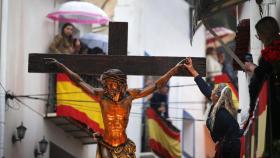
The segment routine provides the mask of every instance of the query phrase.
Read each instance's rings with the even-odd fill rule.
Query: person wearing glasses
[[[255,28],[257,32],[256,38],[257,38],[264,44],[264,48],[261,52],[261,55],[259,59],[259,64],[257,65],[252,62],[245,62],[245,68],[247,72],[252,72],[253,74],[249,85],[250,105],[249,114],[249,118],[246,124],[245,123],[245,128],[246,128],[252,116],[256,105],[256,101],[258,97],[260,91],[265,80],[272,77],[277,69],[279,70],[280,54],[280,43],[279,26],[276,20],[272,17],[267,16],[263,18],[256,23]],[[278,64],[278,69],[277,67]]]

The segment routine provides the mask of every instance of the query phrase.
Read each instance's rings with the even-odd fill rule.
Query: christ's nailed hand
[[[55,59],[53,58],[43,58],[43,59],[46,65],[47,64],[49,65],[54,64],[59,62]]]
[[[53,58],[44,58],[43,61],[44,59],[44,63],[50,66],[55,66],[57,68],[61,68],[62,66],[62,64],[60,62]]]
[[[49,65],[53,65],[60,66],[62,65],[60,62],[53,58],[45,58],[43,59],[45,63],[45,64]]]

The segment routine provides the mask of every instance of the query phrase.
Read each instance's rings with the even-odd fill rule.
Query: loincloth
[[[98,141],[98,144],[96,158],[136,158],[135,154],[136,150],[136,146],[135,146],[134,142],[129,139],[123,144],[116,147],[114,147],[108,144],[101,139],[101,140]]]

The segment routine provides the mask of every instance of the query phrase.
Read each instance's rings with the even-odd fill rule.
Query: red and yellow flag
[[[149,136],[149,144],[153,152],[154,152],[159,156],[163,158],[181,158],[182,154],[181,152],[180,137],[180,131],[170,123],[168,122],[157,114],[152,108],[148,108],[146,112],[147,114],[147,121]]]
[[[94,131],[96,132],[103,133],[104,126],[101,111],[100,105],[93,97],[86,93],[74,83],[69,79],[67,75],[62,73],[58,73],[57,76],[57,84],[56,88],[57,94],[56,93],[57,103],[57,115],[60,116],[70,117],[81,122],[86,124],[88,126]]]
[[[255,117],[252,123],[248,126],[248,130],[242,138],[241,145],[241,157],[258,157],[256,158],[264,157],[265,150],[266,134],[266,126],[267,116],[268,96],[268,89],[269,85],[267,80],[263,85],[258,97],[259,99],[254,116]]]

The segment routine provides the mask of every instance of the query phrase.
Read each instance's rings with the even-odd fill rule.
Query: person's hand
[[[160,111],[161,113],[166,112],[166,109],[164,104],[166,103],[162,102],[161,101],[161,105],[158,109],[159,113]]]
[[[192,69],[193,68],[192,61],[191,57],[187,57],[186,60],[185,64],[184,65],[187,69],[188,70]]]
[[[177,73],[179,70],[180,69],[183,67],[186,59],[184,59],[182,60],[175,65],[175,72]]]
[[[249,112],[249,115],[243,126],[243,127],[244,132],[253,120],[254,122],[255,117],[254,119],[254,111],[250,109],[249,108],[248,114]]]
[[[186,60],[185,64],[184,62],[184,66],[189,72],[193,71],[194,67],[193,69],[193,66],[191,57],[187,57]]]
[[[70,54],[74,54],[75,53],[75,49],[72,47],[70,47],[69,50]]]
[[[245,70],[249,72],[253,72],[257,66],[253,63],[251,62],[245,62]]]
[[[193,60],[189,57],[187,57],[186,59],[186,63],[185,61],[184,66],[190,74],[194,77],[198,76],[199,74],[198,73],[193,66],[192,61]]]
[[[185,64],[186,60],[187,59],[184,59],[180,61],[175,65],[178,66],[179,66],[179,67]]]

